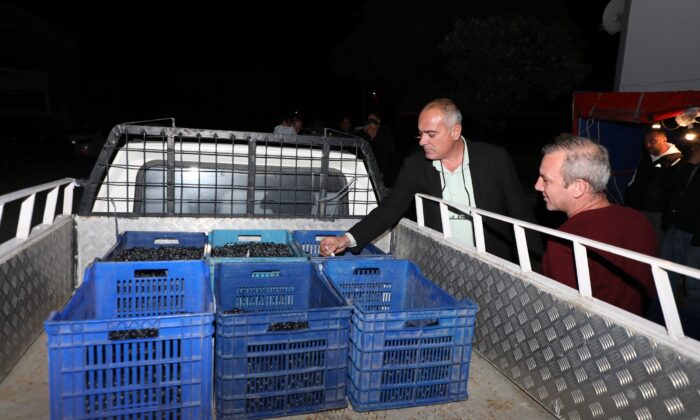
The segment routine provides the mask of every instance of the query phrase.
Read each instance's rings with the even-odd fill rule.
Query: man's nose
[[[427,135],[423,134],[419,136],[419,145],[422,146],[428,143],[428,141],[429,137]]]
[[[540,180],[539,177],[534,186],[535,190],[542,192],[541,184],[542,186],[541,178]]]

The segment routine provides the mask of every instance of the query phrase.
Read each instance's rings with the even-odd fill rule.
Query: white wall
[[[618,60],[616,83],[616,90],[621,92],[646,91],[667,91],[700,90],[700,0],[627,0],[627,27],[623,27]]]

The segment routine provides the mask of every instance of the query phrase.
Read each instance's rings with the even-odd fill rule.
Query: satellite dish
[[[609,34],[614,34],[621,31],[625,9],[625,0],[611,0],[604,10],[602,17],[602,28]]]

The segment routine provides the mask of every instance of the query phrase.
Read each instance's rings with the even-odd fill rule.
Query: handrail
[[[72,214],[73,202],[73,192],[76,185],[74,178],[64,178],[59,180],[54,181],[23,189],[0,196],[0,222],[2,222],[3,210],[6,203],[12,202],[18,200],[23,199],[20,209],[20,213],[18,218],[15,238],[7,241],[0,246],[9,242],[18,240],[22,241],[28,238],[32,228],[31,224],[34,211],[34,205],[36,194],[49,190],[52,190],[47,194],[43,217],[41,225],[50,225],[54,223],[58,194],[61,187],[65,187],[63,193],[63,204],[62,215],[68,215]]]
[[[485,247],[483,223],[482,216],[512,224],[514,230],[520,268],[522,272],[531,272],[527,240],[524,229],[529,229],[571,241],[573,244],[575,264],[579,289],[579,294],[582,299],[592,298],[592,291],[588,269],[587,248],[592,248],[608,252],[650,265],[666,325],[667,333],[673,338],[678,339],[684,337],[683,331],[667,272],[671,271],[695,278],[700,280],[700,270],[612,245],[512,218],[476,208],[467,206],[424,194],[418,193],[416,197],[416,208],[418,225],[424,228],[423,199],[440,203],[441,218],[443,222],[443,234],[445,238],[451,237],[449,226],[445,228],[445,221],[449,219],[447,213],[448,207],[470,215],[473,219],[476,248],[477,253],[487,253]]]

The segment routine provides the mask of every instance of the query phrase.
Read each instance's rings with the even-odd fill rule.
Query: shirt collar
[[[469,158],[466,140],[464,136],[460,136],[460,138],[464,144],[464,148],[463,159],[461,167],[456,170],[452,173],[456,173],[463,169],[469,165]],[[441,171],[442,167],[440,160],[433,160],[432,163],[433,167],[438,171]]]

